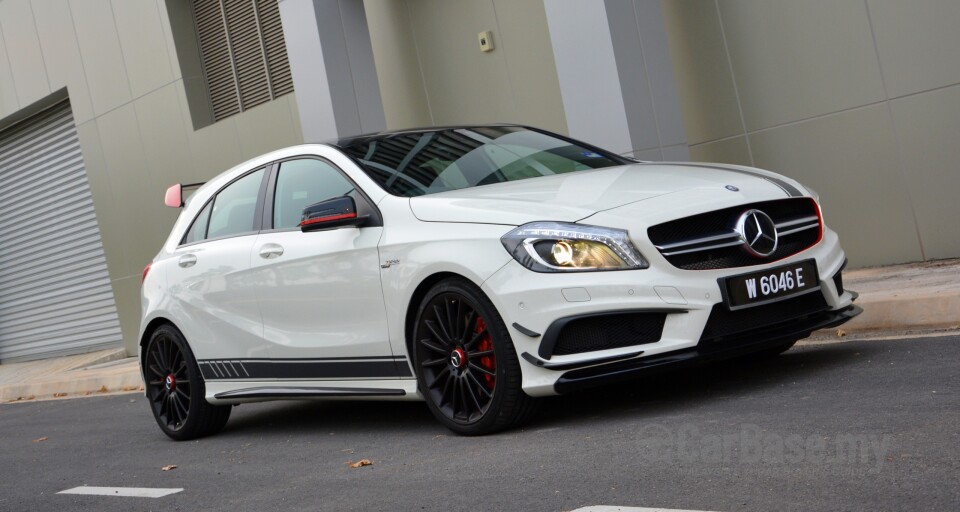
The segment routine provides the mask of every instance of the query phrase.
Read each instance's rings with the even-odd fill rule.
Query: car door
[[[260,168],[240,177],[223,188],[207,203],[193,221],[181,244],[174,253],[167,277],[176,317],[198,360],[213,358],[232,359],[268,356],[262,338],[263,328],[255,295],[258,287],[251,274],[251,254],[259,228],[262,206],[259,202],[266,191],[266,169]]]
[[[271,373],[279,378],[294,379],[334,378],[339,379],[396,377],[398,373],[390,346],[379,272],[378,244],[382,231],[381,226],[349,227],[302,233],[299,227],[303,207],[331,198],[350,195],[360,203],[366,199],[342,172],[327,161],[317,158],[294,158],[276,164],[268,186],[263,232],[256,238],[252,259],[257,281],[263,284],[257,295],[264,327],[264,338],[270,345],[275,364]]]

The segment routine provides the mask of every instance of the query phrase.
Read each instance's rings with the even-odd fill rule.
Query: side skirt
[[[407,393],[401,389],[369,388],[349,388],[265,386],[266,387],[239,389],[214,394],[215,399],[228,399],[232,398],[245,399],[277,399],[310,398],[353,397],[394,396],[402,396]]]

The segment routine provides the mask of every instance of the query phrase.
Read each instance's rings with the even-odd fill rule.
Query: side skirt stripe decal
[[[295,359],[208,360],[198,361],[202,376],[206,380],[232,379],[251,380],[286,379],[291,380],[326,379],[381,378],[413,377],[405,358],[390,358],[367,358]],[[237,366],[243,371],[243,375],[238,371]]]

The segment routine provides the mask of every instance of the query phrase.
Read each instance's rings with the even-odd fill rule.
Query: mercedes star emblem
[[[775,223],[768,215],[758,209],[752,209],[743,213],[738,219],[735,230],[741,241],[745,250],[754,257],[763,258],[771,255],[776,251],[778,244],[778,237]]]

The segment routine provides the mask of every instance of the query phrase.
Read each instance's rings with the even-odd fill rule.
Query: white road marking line
[[[589,506],[573,510],[572,512],[710,512],[708,511],[683,510],[677,509],[653,508],[635,507],[611,506],[598,505],[600,506]]]
[[[145,488],[123,487],[99,487],[81,486],[61,491],[56,494],[98,495],[107,496],[140,497],[153,498],[158,498],[181,492],[184,488]]]

